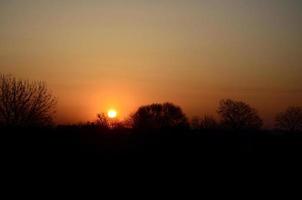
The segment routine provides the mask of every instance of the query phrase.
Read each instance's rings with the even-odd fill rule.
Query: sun
[[[117,117],[117,111],[113,109],[110,109],[107,114],[109,118],[111,118],[112,119]]]

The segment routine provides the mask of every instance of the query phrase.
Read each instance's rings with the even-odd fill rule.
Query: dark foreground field
[[[29,157],[37,157],[41,158],[50,157],[77,157],[96,156],[101,159],[121,159],[134,158],[143,160],[146,159],[162,159],[166,160],[173,159],[197,159],[209,156],[232,156],[269,155],[279,156],[286,155],[297,155],[302,153],[302,134],[295,134],[269,131],[251,132],[243,132],[197,131],[174,131],[170,130],[154,131],[135,131],[130,129],[104,130],[94,127],[79,127],[68,126],[62,127],[44,129],[1,129],[1,141],[2,151],[6,156]]]
[[[225,132],[187,131],[135,131],[130,129],[110,130],[103,130],[93,127],[77,127],[68,126],[48,129],[27,129],[1,130],[1,154],[2,172],[7,176],[8,180],[13,181],[12,176],[26,180],[31,180],[33,176],[38,177],[40,181],[55,179],[56,185],[61,177],[67,177],[68,181],[74,180],[77,184],[80,179],[89,177],[99,181],[110,180],[116,184],[121,182],[123,187],[135,179],[138,185],[154,180],[157,185],[165,186],[165,182],[184,185],[202,181],[215,187],[219,184],[224,188],[237,177],[237,183],[249,182],[256,179],[260,185],[259,178],[268,177],[269,181],[278,180],[282,177],[296,177],[300,169],[300,159],[302,151],[302,135],[267,131],[255,132],[241,132],[237,133]],[[224,182],[217,182],[217,180],[224,180]],[[122,179],[122,182],[113,181]],[[83,184],[87,183],[79,181]]]

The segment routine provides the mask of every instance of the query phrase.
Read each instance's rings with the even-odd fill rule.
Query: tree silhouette
[[[260,117],[258,115],[256,110],[249,105],[243,102],[239,101],[235,101],[228,99],[224,100],[221,100],[219,105],[218,112],[222,119],[221,118],[221,123],[225,128],[235,130],[249,130],[260,129],[262,125],[262,121]]]
[[[275,121],[276,127],[281,129],[284,130],[292,132],[301,131],[302,131],[302,107],[293,106],[287,108],[286,111],[277,114]]]
[[[153,104],[140,107],[134,115],[132,115],[133,127],[137,129],[183,129],[189,127],[189,124],[187,118],[180,107],[173,105],[175,104],[169,103],[164,103],[162,104]]]
[[[22,80],[18,80],[10,75],[0,75],[0,124],[3,126],[38,126],[49,125],[52,121],[52,115],[56,104],[56,100],[53,96],[48,90],[46,84],[43,82],[31,82]]]

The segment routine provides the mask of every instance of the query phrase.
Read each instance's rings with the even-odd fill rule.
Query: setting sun
[[[112,109],[108,111],[108,117],[111,118],[116,118],[117,116],[117,111]]]

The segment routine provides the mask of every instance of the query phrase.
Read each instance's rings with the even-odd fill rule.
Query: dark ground
[[[104,182],[114,189],[118,183],[121,188],[134,184],[146,189],[145,182],[150,185],[154,183],[165,190],[167,184],[182,188],[188,185],[197,187],[197,191],[205,187],[200,187],[201,182],[214,188],[225,188],[235,183],[237,188],[246,188],[246,183],[253,185],[255,180],[257,186],[262,185],[266,187],[272,183],[285,185],[289,182],[282,182],[281,178],[287,178],[291,177],[299,179],[301,154],[302,150],[302,134],[295,134],[267,131],[230,133],[232,132],[178,131],[134,131],[130,129],[110,130],[103,130],[93,127],[63,126],[55,128],[45,129],[2,129],[0,134],[1,148],[1,167],[2,177],[6,176],[6,184],[10,182],[14,184],[21,179],[21,186],[27,186],[34,176],[37,184],[43,183],[63,185],[64,191],[66,190],[64,182],[58,181],[65,178],[68,182],[84,185]],[[149,186],[150,192],[154,188]]]
[[[295,134],[291,133],[267,131],[251,132],[240,132],[236,133],[232,132],[214,131],[175,131],[170,130],[160,131],[135,131],[130,129],[108,130],[102,130],[96,127],[61,126],[56,128],[24,129],[2,129],[0,136],[4,155],[8,155],[36,157],[77,157],[96,156],[103,159],[124,159],[133,158],[145,160],[143,159],[174,159],[178,160],[187,159],[198,159],[201,157],[210,157],[213,155],[221,157],[228,156],[258,156],[269,155],[273,156],[292,155],[296,155],[302,153],[302,134]]]

